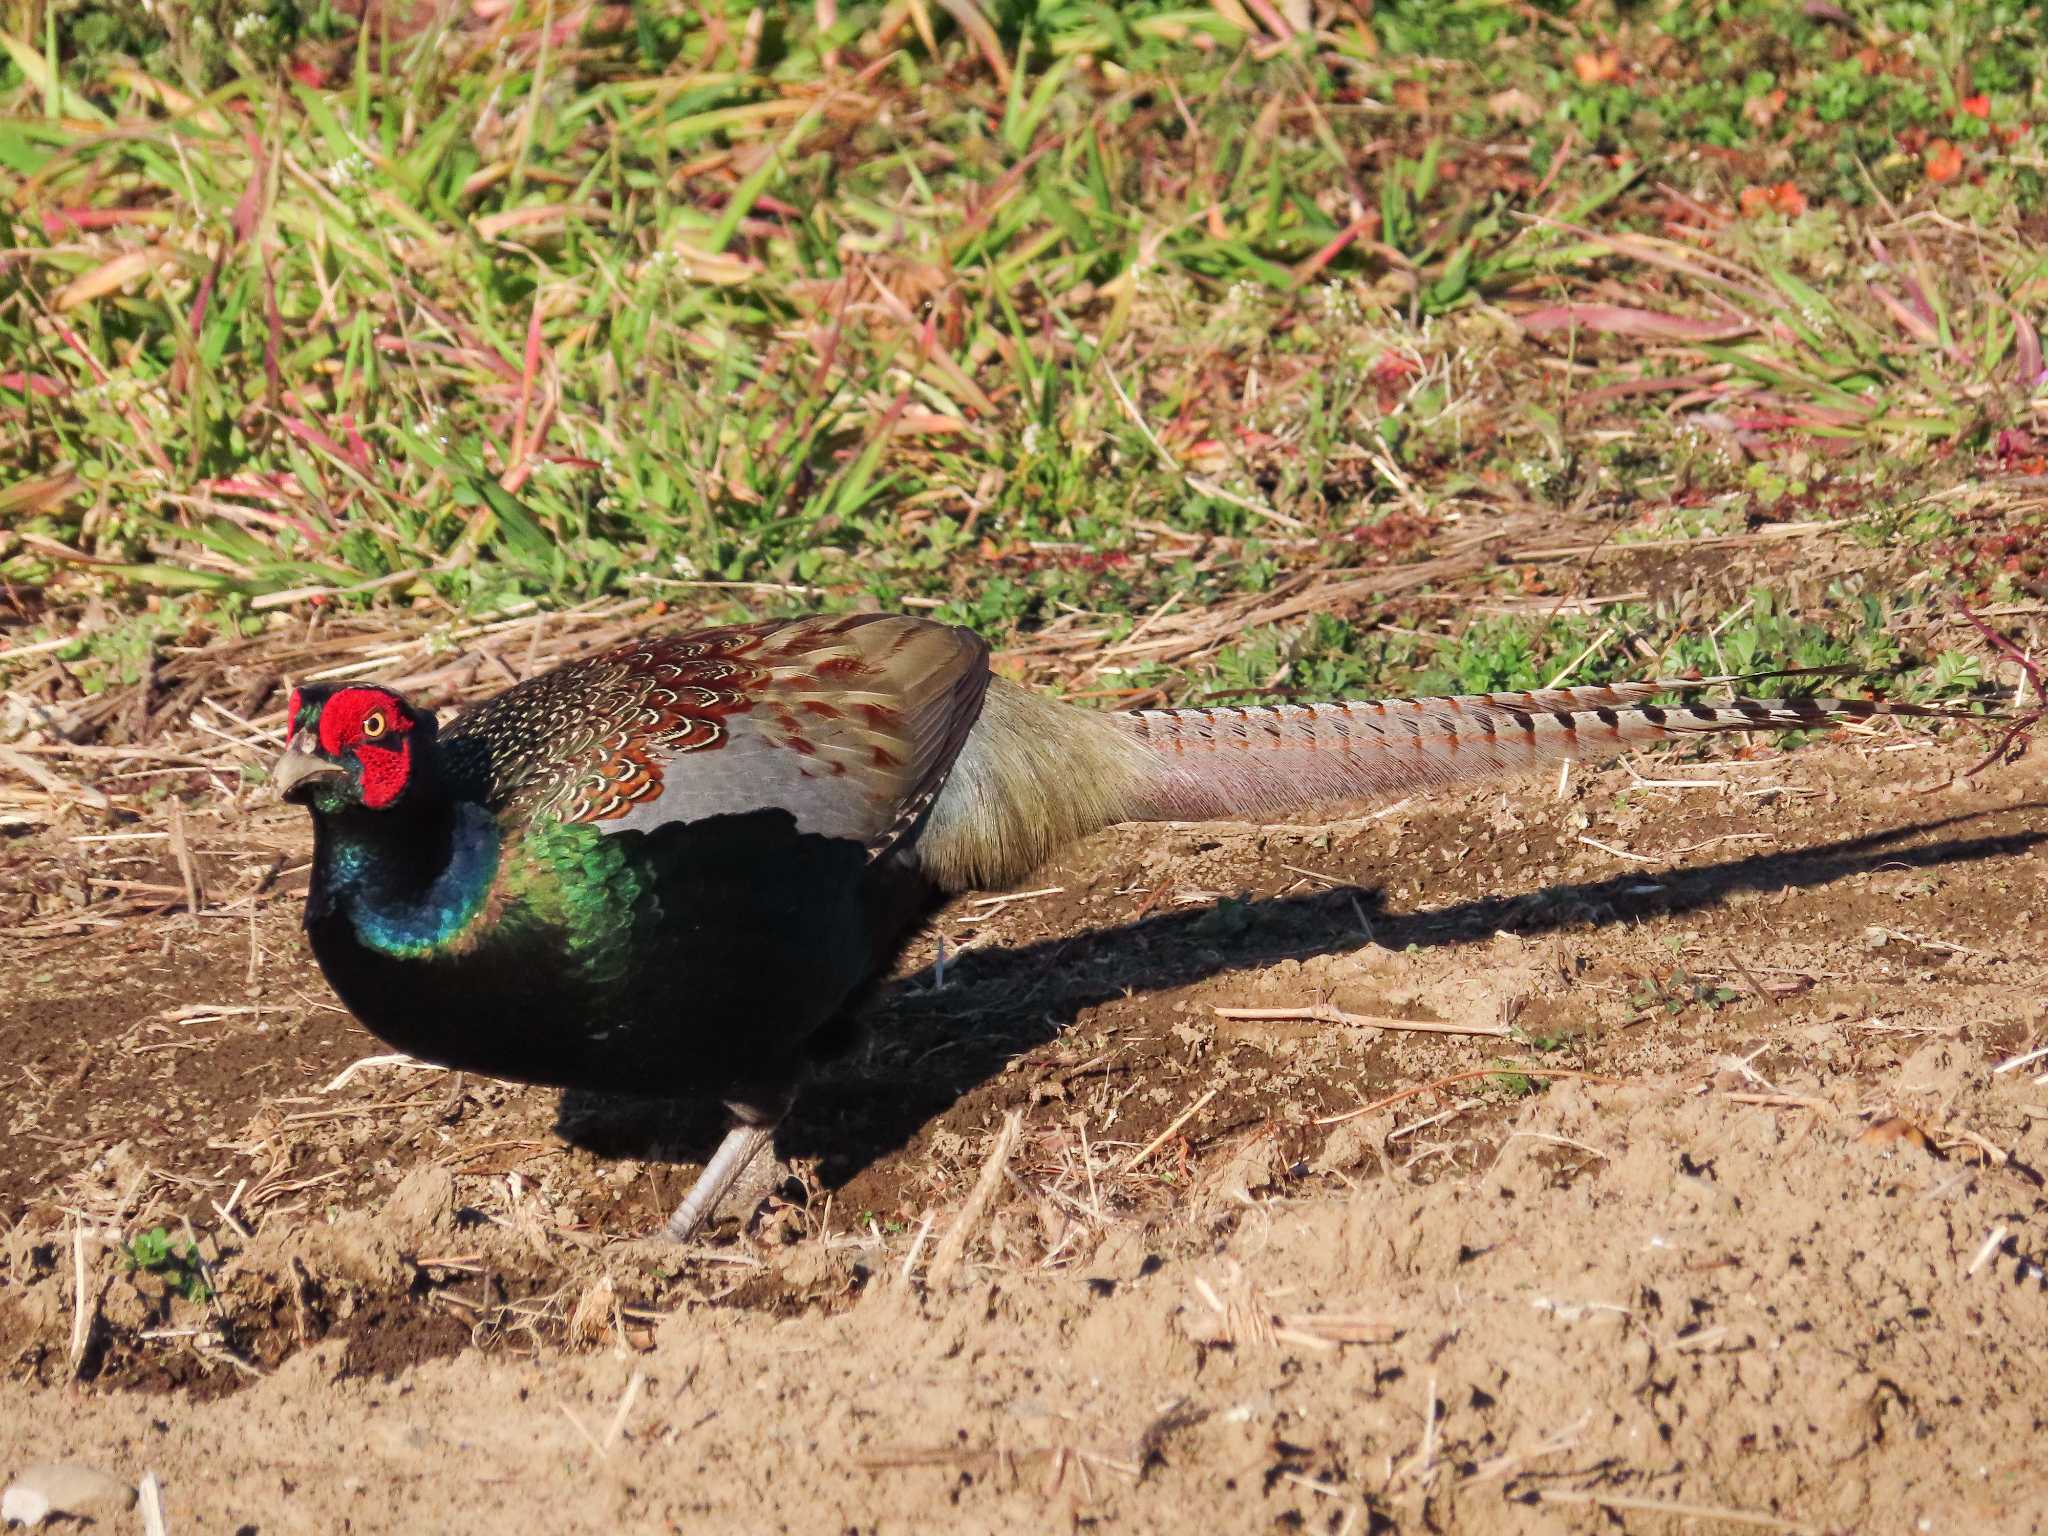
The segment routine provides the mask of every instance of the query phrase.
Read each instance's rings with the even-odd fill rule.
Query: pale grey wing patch
[[[792,813],[798,831],[871,845],[888,826],[895,809],[846,772],[834,772],[834,759],[823,752],[808,757],[753,728],[752,722],[742,717],[727,722],[729,736],[716,750],[675,755],[663,762],[661,792],[620,814],[594,823],[602,832],[653,831],[666,824],[779,809]]]
[[[988,642],[969,630],[909,620],[892,634],[887,652],[877,659],[880,670],[902,688],[901,719],[896,735],[909,749],[890,825],[870,845],[871,858],[897,846],[920,827],[948,782],[983,708],[990,681]]]

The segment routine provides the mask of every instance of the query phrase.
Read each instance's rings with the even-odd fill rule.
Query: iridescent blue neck
[[[496,822],[485,809],[471,801],[457,801],[445,814],[427,818],[368,813],[326,819],[314,878],[330,902],[349,917],[358,939],[365,947],[398,958],[419,958],[458,945],[485,906],[498,866],[500,843]]]

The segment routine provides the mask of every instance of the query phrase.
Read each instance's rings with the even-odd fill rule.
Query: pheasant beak
[[[288,803],[303,802],[312,787],[328,778],[339,779],[345,777],[345,771],[341,765],[319,755],[317,740],[310,731],[301,731],[290,742],[286,751],[273,768],[272,777],[280,799]]]

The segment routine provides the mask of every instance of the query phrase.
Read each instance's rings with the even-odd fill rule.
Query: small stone
[[[405,1238],[417,1240],[433,1235],[445,1235],[455,1228],[455,1187],[453,1175],[447,1168],[432,1163],[413,1170],[403,1178],[384,1205],[383,1216],[394,1232]]]
[[[136,1502],[135,1488],[120,1479],[92,1468],[71,1464],[42,1464],[25,1468],[0,1497],[0,1519],[34,1527],[52,1515],[99,1517],[124,1512]]]
[[[47,1497],[37,1489],[21,1484],[7,1486],[0,1498],[0,1522],[33,1527],[41,1524],[50,1511],[51,1506]]]

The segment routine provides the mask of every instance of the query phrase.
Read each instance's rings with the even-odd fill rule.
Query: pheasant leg
[[[765,1147],[773,1140],[777,1122],[743,1123],[731,1128],[683,1201],[669,1218],[664,1232],[669,1240],[681,1242],[691,1239]]]

